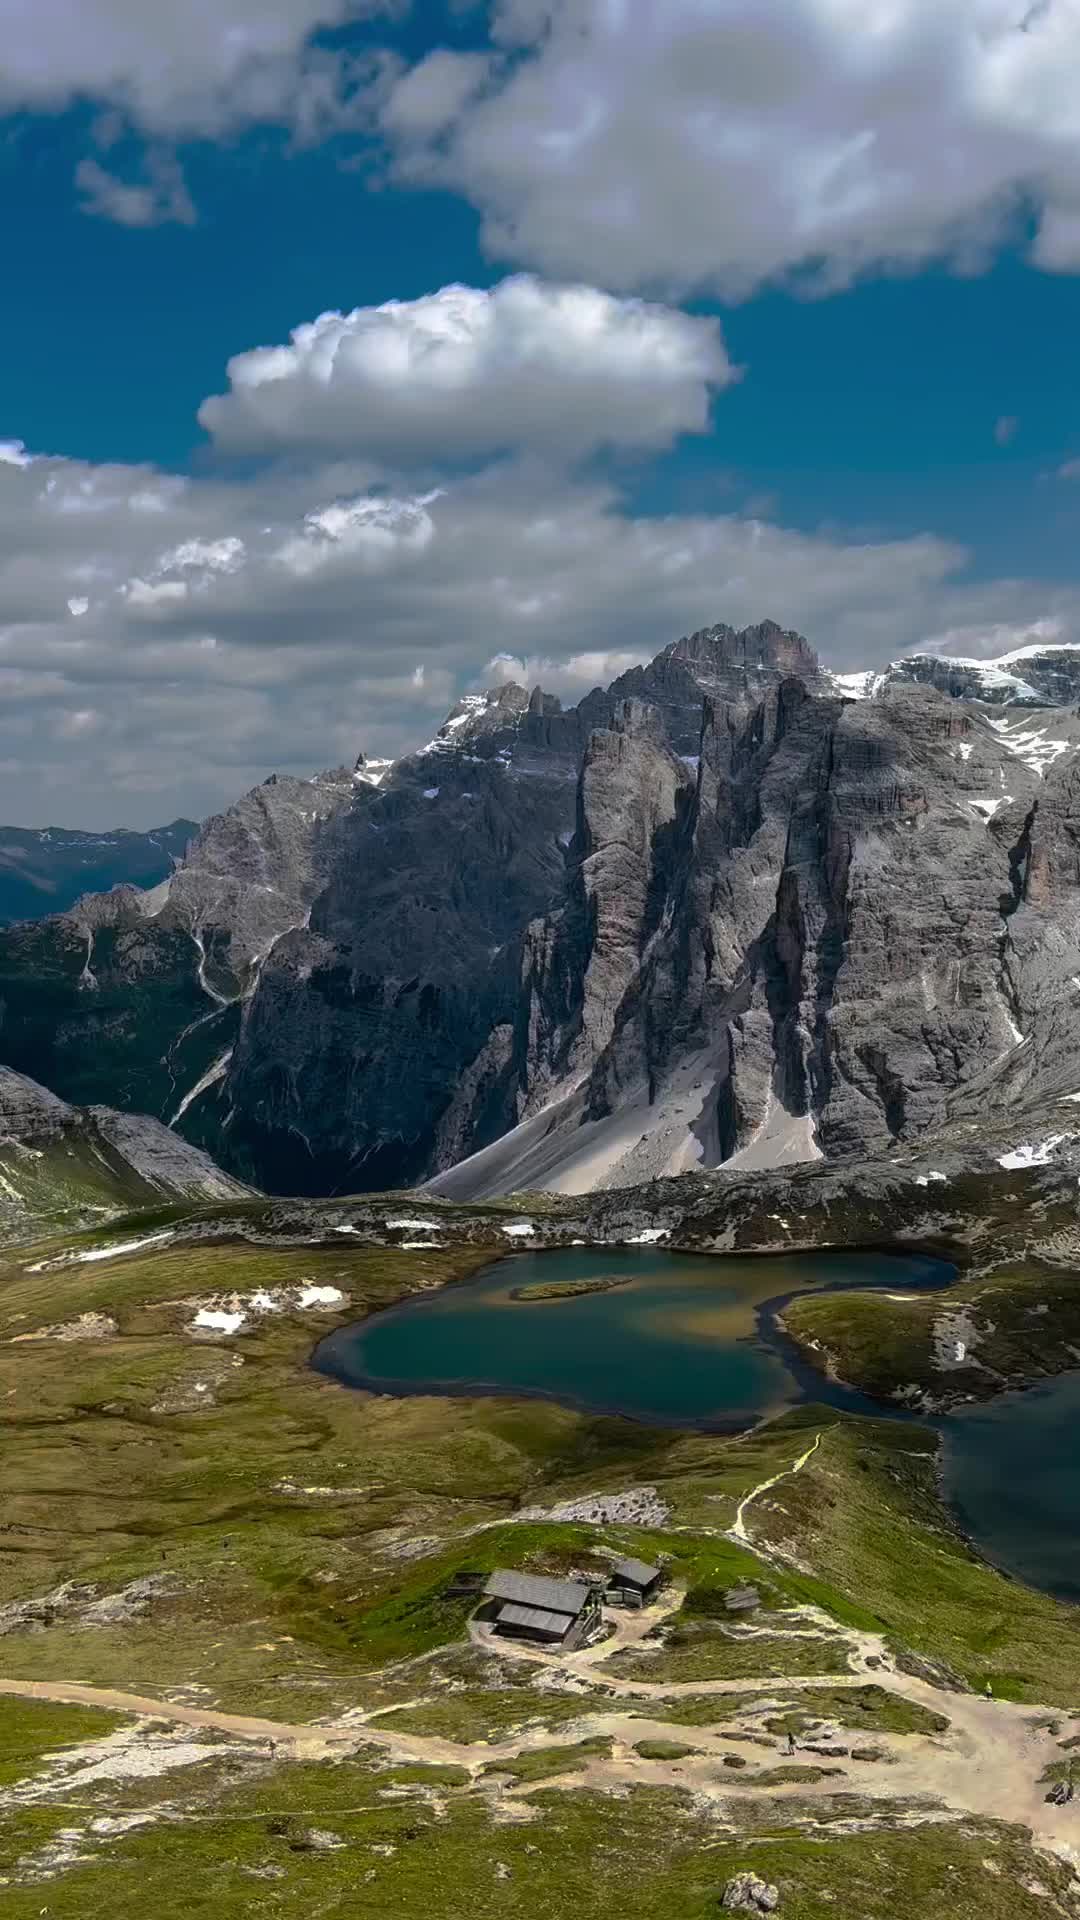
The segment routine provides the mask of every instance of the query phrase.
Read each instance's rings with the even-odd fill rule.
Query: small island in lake
[[[565,1299],[612,1290],[631,1284],[632,1276],[609,1275],[570,1280],[534,1283],[512,1289],[509,1296],[512,1300],[530,1302]]]

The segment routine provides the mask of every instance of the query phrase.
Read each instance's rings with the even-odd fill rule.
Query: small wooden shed
[[[607,1596],[611,1604],[638,1607],[646,1606],[655,1596],[662,1580],[662,1569],[633,1558],[626,1558],[615,1563],[610,1578]]]

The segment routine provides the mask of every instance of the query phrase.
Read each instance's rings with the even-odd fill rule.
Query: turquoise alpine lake
[[[511,1255],[468,1280],[426,1293],[330,1335],[316,1350],[315,1365],[351,1385],[390,1394],[440,1393],[546,1397],[583,1410],[619,1414],[652,1424],[691,1429],[738,1429],[803,1399],[825,1399],[866,1411],[874,1404],[828,1383],[798,1360],[761,1309],[795,1293],[839,1287],[939,1288],[955,1278],[953,1267],[935,1259],[852,1252],[716,1259],[658,1251],[575,1249]],[[528,1298],[528,1291],[586,1284],[598,1289],[570,1297]]]

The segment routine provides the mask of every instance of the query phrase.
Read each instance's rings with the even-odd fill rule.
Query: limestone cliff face
[[[436,1129],[492,1034],[516,1018],[520,941],[530,920],[560,893],[575,816],[576,790],[572,760],[528,746],[528,771],[508,774],[500,729],[399,766],[391,785],[359,794],[337,825],[332,874],[312,910],[309,926],[280,939],[266,962],[243,1020],[223,1097],[230,1105],[229,1146],[233,1163],[264,1174],[280,1190],[397,1185],[428,1172],[436,1153]],[[467,1150],[489,1108],[497,1131],[513,1116],[487,1074],[476,1068],[473,1108],[460,1127]]]
[[[588,1079],[578,1085],[590,1049],[564,1045],[567,1007],[581,1007],[588,969],[568,967],[560,916],[531,932],[531,946],[548,964],[527,971],[530,1015],[520,1062],[521,1159],[506,1141],[479,1158],[474,1177],[503,1184],[617,1185],[731,1159],[747,1165],[878,1150],[918,1137],[942,1119],[955,1092],[993,1069],[1019,1042],[1017,987],[1005,964],[1009,924],[1015,909],[1015,854],[1007,835],[987,832],[1001,781],[1029,791],[1037,784],[984,722],[942,696],[900,688],[873,702],[844,702],[797,678],[733,700],[704,703],[696,788],[675,817],[662,870],[638,860],[634,886],[622,865],[628,840],[611,818],[606,827],[619,858],[610,906],[621,932],[618,971],[605,970],[601,1011],[586,1022],[594,1041]],[[652,887],[649,918],[636,939],[618,904],[638,899]],[[472,1174],[466,1167],[438,1182],[444,1192],[466,1192]],[[542,1105],[550,1116],[540,1143],[528,1117]]]
[[[88,897],[66,916],[0,933],[0,1057],[76,1100],[150,1109],[253,1182],[279,1191],[336,1192],[435,1180],[442,1190],[472,1197],[518,1187],[605,1188],[702,1166],[755,1167],[878,1152],[1025,1097],[1080,1093],[1080,764],[1053,689],[1070,693],[1072,667],[1060,657],[1031,667],[1039,720],[998,715],[978,674],[974,691],[937,666],[834,680],[799,636],[770,624],[702,629],[565,711],[551,696],[512,685],[465,698],[426,748],[388,768],[266,784],[206,827],[166,889]]]
[[[528,928],[522,983],[527,1042],[521,1114],[539,1109],[553,1086],[583,1079],[611,1042],[618,1012],[639,974],[644,953],[657,931],[679,855],[694,790],[689,772],[670,747],[661,713],[643,701],[627,698],[617,703],[609,727],[593,731],[585,749],[578,786],[577,821],[563,903],[551,918]]]

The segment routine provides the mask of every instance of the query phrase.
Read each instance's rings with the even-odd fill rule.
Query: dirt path
[[[351,1750],[357,1745],[357,1733],[339,1727],[307,1725],[225,1713],[208,1707],[189,1706],[112,1689],[71,1682],[25,1681],[0,1677],[0,1695],[70,1704],[82,1704],[131,1715],[232,1734],[242,1739],[286,1745],[300,1758]]]
[[[611,1757],[595,1759],[583,1770],[550,1778],[566,1788],[677,1785],[718,1801],[755,1794],[813,1800],[846,1790],[877,1802],[905,1803],[929,1819],[943,1811],[1023,1824],[1037,1843],[1080,1869],[1080,1807],[1047,1804],[1042,1771],[1063,1756],[1062,1739],[1080,1725],[1080,1718],[1055,1709],[1023,1706],[977,1695],[945,1693],[896,1667],[882,1637],[846,1629],[809,1607],[788,1610],[791,1640],[818,1629],[846,1641],[850,1670],[845,1673],[670,1681],[614,1676],[608,1669],[612,1655],[638,1644],[681,1605],[684,1593],[675,1587],[656,1605],[619,1619],[613,1636],[588,1648],[562,1654],[515,1646],[512,1658],[545,1667],[553,1678],[601,1683],[612,1706],[582,1697],[580,1716],[553,1729],[543,1725],[505,1740],[469,1743],[407,1732],[377,1721],[377,1712],[350,1711],[334,1723],[295,1723],[239,1715],[76,1683],[0,1679],[0,1694],[103,1707],[138,1717],[215,1731],[267,1746],[281,1758],[320,1759],[376,1747],[392,1759],[463,1767],[475,1781],[484,1769],[541,1747],[571,1746],[592,1735],[612,1740]],[[871,1683],[950,1722],[946,1732],[928,1735],[838,1731],[827,1745],[870,1745],[883,1756],[877,1761],[803,1754],[795,1759],[841,1770],[820,1781],[755,1785],[753,1775],[788,1761],[778,1747],[748,1748],[746,1733],[761,1728],[744,1712],[729,1712],[727,1727],[705,1727],[649,1718],[648,1704],[706,1697],[718,1699],[740,1696],[781,1703],[804,1691],[859,1688]],[[820,1446],[821,1432],[790,1467],[753,1487],[739,1502],[729,1537],[751,1546],[745,1515],[751,1503],[779,1482],[801,1471]],[[633,1750],[649,1738],[676,1741],[696,1750],[681,1761],[648,1761]],[[470,1634],[492,1656],[506,1651],[481,1628]],[[747,1762],[746,1772],[722,1767],[734,1755]],[[544,1694],[537,1691],[536,1718],[543,1719]]]
[[[802,1471],[821,1444],[822,1434],[819,1430],[812,1444],[790,1467],[766,1479],[754,1487],[739,1501],[730,1533],[731,1538],[748,1547],[752,1544],[745,1523],[744,1514],[751,1503],[761,1495],[784,1480]]]
[[[686,1727],[628,1708],[590,1707],[583,1698],[581,1718],[552,1730],[544,1726],[505,1740],[469,1744],[375,1725],[360,1713],[331,1724],[292,1723],[217,1711],[79,1683],[0,1679],[0,1695],[97,1706],[136,1716],[225,1733],[274,1748],[281,1758],[312,1759],[340,1757],[372,1744],[396,1760],[461,1766],[475,1778],[483,1768],[540,1747],[572,1746],[587,1736],[606,1736],[614,1742],[611,1757],[594,1760],[584,1771],[557,1777],[563,1786],[679,1785],[719,1800],[756,1793],[774,1797],[823,1798],[837,1791],[855,1791],[873,1801],[914,1802],[931,1818],[933,1808],[1024,1824],[1038,1844],[1080,1866],[1080,1810],[1046,1804],[1039,1776],[1048,1762],[1060,1759],[1068,1714],[965,1694],[943,1694],[926,1682],[895,1670],[879,1638],[850,1633],[852,1673],[670,1683],[608,1679],[599,1656],[614,1650],[612,1641],[588,1656],[545,1661],[551,1669],[566,1671],[579,1661],[626,1703],[694,1696],[754,1695],[779,1701],[803,1689],[860,1687],[872,1682],[950,1721],[948,1731],[939,1735],[841,1734],[836,1743],[872,1745],[884,1755],[877,1763],[797,1753],[799,1763],[840,1767],[841,1775],[823,1781],[758,1786],[721,1767],[726,1755],[749,1761],[747,1772],[770,1769],[788,1759],[778,1748],[753,1750],[734,1728]],[[679,1762],[643,1760],[633,1747],[647,1739],[677,1740],[698,1751]],[[1046,1723],[1061,1723],[1055,1735]]]

